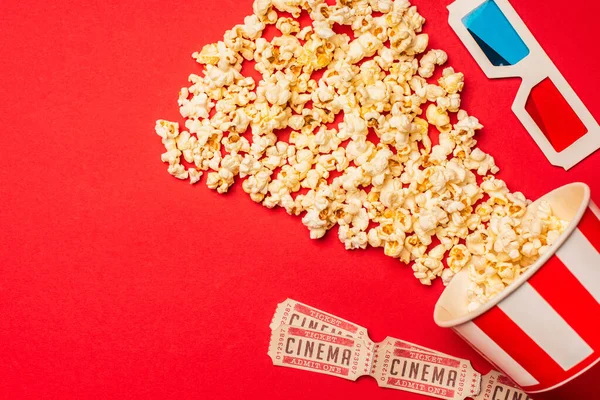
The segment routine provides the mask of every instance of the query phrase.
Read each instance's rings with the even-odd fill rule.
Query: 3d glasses
[[[547,55],[507,0],[457,0],[449,6],[449,23],[486,75],[490,78],[521,77],[522,81],[512,106],[513,111],[552,164],[568,169],[575,165],[600,147],[600,127],[594,118]]]

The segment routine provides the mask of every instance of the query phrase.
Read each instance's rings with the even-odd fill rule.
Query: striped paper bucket
[[[455,276],[435,305],[434,319],[439,326],[451,328],[497,368],[503,371],[535,399],[600,399],[600,390],[596,387],[600,381],[600,245],[600,211],[590,200],[590,188],[582,183],[572,183],[555,190],[533,203],[532,208],[541,200],[549,201],[556,216],[570,222],[566,230],[554,245],[523,275],[499,295],[473,312],[467,312],[467,300],[468,272],[463,271]],[[505,400],[501,393],[497,399]]]

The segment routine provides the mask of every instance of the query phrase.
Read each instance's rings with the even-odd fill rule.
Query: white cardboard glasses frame
[[[458,36],[487,76],[491,78],[522,77],[522,81],[512,106],[513,111],[551,163],[556,166],[562,166],[566,171],[591,154],[600,147],[600,127],[589,111],[536,40],[527,27],[507,0],[493,0],[529,49],[530,53],[514,65],[500,66],[493,65],[462,22],[463,18],[488,0],[457,0],[447,7],[449,11],[449,24]],[[587,129],[587,133],[578,139],[564,150],[557,152],[525,108],[526,102],[533,88],[545,78],[549,78]]]

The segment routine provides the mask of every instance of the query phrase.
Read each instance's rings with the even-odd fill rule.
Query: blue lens
[[[528,55],[530,51],[498,6],[494,0],[487,0],[481,5],[462,19],[462,23],[468,30],[492,64],[496,66],[509,65],[513,65],[517,63]]]

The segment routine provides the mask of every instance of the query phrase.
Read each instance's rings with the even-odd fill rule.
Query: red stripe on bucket
[[[600,253],[600,221],[596,215],[592,211],[588,206],[578,226],[578,228],[582,233],[594,247]]]
[[[497,306],[495,306],[472,321],[520,365],[534,377],[540,384],[535,386],[548,387],[559,382],[560,377],[564,374],[564,370],[530,337],[512,320]]]

